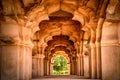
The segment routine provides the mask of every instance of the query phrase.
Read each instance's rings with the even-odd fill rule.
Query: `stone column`
[[[77,70],[77,66],[75,56],[72,60],[72,74],[75,75],[77,71],[75,70]]]
[[[84,53],[84,77],[90,78],[88,77],[90,77],[89,74],[90,73],[89,66],[89,54],[85,55]]]
[[[48,73],[50,73],[50,69],[49,60],[47,62],[47,76],[51,74]]]
[[[70,63],[68,63],[68,75],[70,75]]]
[[[101,17],[99,18],[97,27],[96,32],[96,50],[97,64],[97,78],[100,79],[102,78],[102,69],[101,66],[102,68],[101,64],[102,66],[101,61],[101,44],[102,30],[103,24],[105,20],[106,12],[107,7],[110,0],[104,0],[101,8],[99,16]],[[112,1],[113,0],[111,0],[111,1]]]
[[[78,55],[77,59],[76,63],[77,61],[77,75],[80,75],[80,56]]]
[[[94,30],[91,30],[91,38],[90,43],[91,51],[90,55],[91,65],[91,78],[96,79],[97,77],[97,73],[96,60],[96,51],[95,38],[96,34]]]
[[[75,66],[74,68],[75,64],[74,66],[74,60],[72,58],[71,63],[71,74],[74,75],[74,70]]]
[[[9,46],[5,45],[7,46],[2,46],[2,53],[0,54],[2,54],[1,58],[2,56],[1,61],[2,61],[1,68],[1,80],[24,80],[28,79],[26,80],[31,80],[31,75],[32,71],[31,73],[32,67],[31,69],[32,60],[31,62],[32,56],[31,58],[32,54],[31,56],[31,49],[29,53],[29,48],[25,47],[21,48],[20,46],[16,46],[10,45],[12,46],[8,45]],[[28,50],[25,50],[26,49]]]
[[[25,66],[24,70],[28,70],[26,72],[26,78],[27,80],[31,80],[32,76],[32,48],[27,47],[26,50],[26,51],[25,55],[26,53],[25,58],[25,63],[24,68]],[[21,75],[23,75],[22,73]],[[26,64],[27,64],[27,65],[26,66]],[[20,68],[20,70],[21,70],[21,69]],[[20,78],[20,80],[21,80],[21,79]]]
[[[77,75],[78,71],[77,70],[78,65],[77,67],[77,60],[75,58],[74,63],[74,75]]]
[[[28,38],[30,38],[29,35],[29,29],[27,28],[25,28],[25,32],[27,32],[25,35],[24,32],[22,28],[21,27],[23,26],[19,26],[17,22],[9,17],[8,16],[6,22],[1,22],[0,29],[1,29],[0,34],[0,40],[2,41],[0,45],[1,49],[0,53],[1,59],[1,80],[31,80],[32,60],[32,51],[31,44],[28,42],[30,42]],[[27,39],[26,37],[27,35]],[[20,31],[22,32],[19,32]]]
[[[1,56],[2,57],[1,60],[2,64],[1,65],[1,80],[18,80],[19,79],[18,75],[19,77],[18,72],[19,74],[19,46],[2,46],[2,47],[1,51],[2,49],[1,53],[2,51]]]
[[[102,31],[102,35],[101,48],[101,53],[102,57],[101,55],[102,61],[102,79],[105,80],[120,80],[120,22],[105,21],[103,25]]]
[[[96,64],[96,49],[95,44],[91,44],[91,51],[90,58],[91,56],[90,60],[91,58],[91,78],[95,79],[97,75]]]
[[[82,31],[82,36],[81,45],[79,49],[80,49],[80,76],[84,76],[84,64],[83,53],[83,48],[84,50],[83,46],[84,42],[83,40],[84,36],[84,31]]]
[[[47,67],[46,60],[44,58],[44,75],[47,76],[47,69],[46,71]]]
[[[44,76],[44,64],[43,59],[44,61],[44,55],[43,54],[39,54],[38,65],[38,77]]]
[[[48,72],[47,74],[48,70],[46,69],[48,69],[47,65],[48,67],[48,59],[46,57],[44,60],[44,75],[47,76]]]
[[[97,66],[97,78],[100,79],[101,79],[102,75],[101,74],[101,40],[100,42],[102,33],[102,28],[104,20],[104,18],[100,18],[98,22],[98,25],[96,31],[96,52]]]
[[[80,75],[83,76],[84,76],[84,63],[83,54],[80,54]]]
[[[38,76],[38,60],[39,58],[35,56],[33,56],[32,61],[32,78],[37,78]]]
[[[51,63],[50,66],[50,75],[53,75],[53,63]]]
[[[73,74],[72,69],[72,60],[70,58],[70,75],[72,75]]]
[[[74,60],[72,60],[72,72],[73,76],[75,73],[75,69]]]

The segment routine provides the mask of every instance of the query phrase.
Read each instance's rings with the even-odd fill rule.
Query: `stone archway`
[[[51,59],[51,64],[50,65],[51,69],[50,67],[50,73],[51,71],[50,75],[70,75],[70,60],[68,56],[68,54],[63,51],[57,51],[53,56]],[[52,71],[54,71],[54,67],[55,63],[54,62],[57,57],[62,57],[65,61],[65,66],[67,69],[62,69],[67,71],[62,72],[64,73],[62,74],[63,73],[57,74],[56,74]],[[62,59],[61,58],[61,60],[62,60]],[[68,67],[66,67],[66,66],[67,66]],[[65,73],[66,72],[68,73]]]

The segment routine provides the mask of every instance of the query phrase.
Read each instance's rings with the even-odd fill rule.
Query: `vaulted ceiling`
[[[44,52],[48,52],[44,55],[49,56],[54,56],[52,55],[58,51],[64,51],[69,55],[71,55],[71,51],[77,51],[77,48],[79,44],[80,46],[80,41],[82,32],[81,30],[82,26],[81,26],[80,22],[76,21],[71,19],[71,17],[61,16],[53,16],[51,17],[50,15],[50,20],[45,20],[39,23],[39,26],[40,30],[36,32],[34,36],[33,41],[34,42],[36,46],[34,48],[38,49],[37,48],[38,45],[39,47],[42,46],[44,50]],[[36,45],[36,41],[38,41],[37,43]]]
[[[36,53],[36,50],[41,47],[41,52],[45,52],[50,53],[52,54],[46,54],[48,55],[46,56],[51,55],[57,51],[64,51],[69,54],[71,54],[72,51],[79,54],[79,47],[83,45],[81,45],[83,40],[88,42],[89,44],[90,36],[90,29],[94,30],[96,27],[98,20],[99,16],[100,17],[104,18],[105,16],[102,6],[107,3],[105,2],[108,0],[0,0],[0,14],[5,16],[6,17],[10,16],[9,17],[16,20],[20,25],[24,25],[24,27],[31,28],[34,35],[33,36],[32,40],[34,44],[34,49],[33,53]],[[117,5],[119,1],[117,0],[113,1],[113,2],[117,4],[112,7],[111,6],[107,7],[109,8],[107,11],[107,18],[110,19],[113,17],[116,19],[118,19],[118,18],[113,16],[112,14],[116,13],[115,10],[118,11],[113,7],[116,6]],[[112,5],[112,0],[110,1],[110,5]],[[119,9],[119,5],[118,8],[116,9]]]
[[[83,22],[84,20],[76,20],[72,18],[75,16],[75,11],[78,10],[79,6],[86,5],[86,6],[90,6],[90,4],[91,4],[95,5],[90,7],[91,10],[96,11],[96,7],[95,6],[98,6],[99,0],[97,3],[97,1],[93,3],[93,0],[92,2],[87,0],[86,1],[74,0],[52,0],[48,1],[37,1],[42,3],[36,4],[31,11],[37,11],[35,12],[31,12],[31,14],[29,10],[27,13],[27,16],[33,21],[34,19],[38,19],[39,12],[43,12],[44,13],[39,15],[42,15],[47,14],[48,18],[47,20],[45,19],[41,21],[40,20],[39,26],[40,30],[36,32],[34,38],[33,37],[33,42],[34,42],[38,41],[38,45],[34,47],[37,49],[37,46],[41,46],[43,47],[43,51],[46,52],[46,56],[50,56],[57,52],[58,51],[65,51],[67,54],[72,55],[70,54],[80,53],[79,50],[80,44],[81,46],[81,41],[84,35],[84,39],[88,40],[90,37],[89,33],[85,33],[85,35],[83,30],[82,32],[83,24]],[[42,4],[40,5],[45,7],[44,8],[38,7],[39,4]],[[36,14],[37,17],[34,18],[32,14]],[[38,11],[38,8],[40,8],[43,10]],[[85,12],[82,13],[87,16]],[[27,5],[26,8],[29,8]],[[80,22],[82,21],[82,23]],[[32,7],[32,4],[31,5]]]

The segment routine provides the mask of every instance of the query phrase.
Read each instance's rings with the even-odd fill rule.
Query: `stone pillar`
[[[68,63],[68,75],[70,75],[70,63]]]
[[[33,56],[32,61],[32,78],[37,78],[38,76],[38,59],[40,59],[35,56]]]
[[[78,71],[77,70],[78,65],[77,67],[77,59],[75,59],[74,62],[74,75],[77,75]]]
[[[46,53],[44,51],[42,46],[41,49],[41,53],[45,55],[43,56],[45,56],[43,60],[44,70],[44,76],[47,76],[47,62],[48,58],[46,57]]]
[[[53,63],[51,63],[50,66],[50,75],[53,75]]]
[[[38,65],[38,77],[43,76],[44,76],[44,64],[43,59],[44,61],[44,55],[43,54],[39,54]]]
[[[101,44],[102,43],[98,42],[96,44],[96,53],[97,65],[97,79],[101,79],[102,75],[101,74]]]
[[[47,76],[51,74],[48,73],[50,73],[50,69],[49,60],[47,62]]]
[[[75,57],[73,57],[72,62],[72,75],[76,75],[77,71],[75,70],[77,70],[77,66]]]
[[[99,18],[98,25],[96,31],[96,52],[97,66],[97,79],[101,79],[102,77],[102,76],[101,73],[102,75],[101,70],[101,42],[102,28],[104,20],[104,18]]]
[[[71,63],[71,74],[74,75],[74,70],[75,66],[74,68],[75,64],[74,66],[74,60],[72,58]]]
[[[103,25],[102,33],[102,37],[101,46],[102,46],[101,50],[101,54],[102,56],[101,55],[102,61],[102,79],[105,80],[120,80],[120,22],[114,22],[108,21],[110,22],[105,21]]]
[[[2,56],[1,61],[2,61],[1,68],[1,80],[24,80],[28,79],[26,80],[31,80],[31,70],[32,70],[31,66],[32,60],[31,62],[32,56],[31,58],[32,54],[31,56],[31,49],[29,52],[29,48],[23,47],[22,49],[20,46],[16,46],[10,45],[12,46],[8,45],[10,46],[5,45],[7,46],[2,46],[2,53],[0,54],[2,54],[1,58]],[[23,50],[26,49],[28,50]]]
[[[83,76],[84,76],[84,63],[83,54],[80,54],[80,75]]]
[[[30,30],[27,28],[25,28],[25,32],[27,32],[25,35],[24,32],[22,28],[22,26],[18,25],[18,23],[16,21],[9,17],[6,17],[7,21],[6,19],[5,22],[1,22],[0,29],[1,29],[0,34],[0,39],[2,42],[0,44],[1,52],[0,50],[1,61],[0,59],[1,65],[1,73],[0,71],[1,76],[1,80],[31,80],[31,74],[32,72],[31,73],[32,67],[32,51],[31,44],[29,38],[30,38],[29,35],[30,35],[29,32]]]
[[[91,56],[90,60],[91,58],[91,78],[95,79],[97,75],[96,62],[96,49],[95,44],[91,44],[91,51],[90,58]]]
[[[20,68],[19,66],[20,72],[19,73],[20,77],[19,75],[20,80],[27,80],[25,79],[31,80],[32,68],[32,49],[28,47],[24,46],[23,49],[18,50],[20,51],[20,58],[19,56],[20,65],[19,63]],[[22,51],[23,51],[23,52],[22,53]],[[27,64],[27,65],[26,66],[26,64]]]
[[[101,66],[102,68],[101,64],[102,66],[101,61],[101,44],[102,30],[103,24],[105,20],[106,12],[107,7],[110,0],[104,0],[101,8],[99,16],[101,17],[98,19],[98,23],[96,31],[96,51],[97,65],[97,79],[101,79],[102,77],[102,71],[101,73],[102,69]],[[113,0],[111,0],[111,1],[112,1]]]
[[[80,75],[80,58],[79,54],[76,61],[77,63],[77,75]]]
[[[79,47],[80,51],[80,76],[84,76],[84,65],[83,52],[83,48],[84,50],[83,46],[84,42],[83,39],[81,42],[81,46]],[[84,31],[82,31],[82,39],[84,38]]]
[[[90,55],[91,65],[91,77],[92,79],[96,79],[97,77],[97,73],[96,60],[96,51],[95,38],[96,35],[94,34],[96,34],[94,30],[91,30],[91,38],[90,43],[91,51]]]
[[[84,77],[85,77],[89,78],[90,77],[89,74],[90,73],[89,66],[89,54],[85,55],[84,56]]]
[[[2,47],[1,51],[2,49],[1,53],[2,51],[1,56],[2,54],[1,58],[2,56],[1,60],[2,64],[1,65],[1,80],[18,80],[19,76],[18,78],[19,74],[18,76],[19,70],[19,46],[2,46]]]
[[[72,60],[70,58],[70,75],[73,75],[72,68]]]
[[[48,67],[47,68],[48,64],[48,59],[46,57],[44,60],[44,75],[47,76],[48,72],[47,74],[48,69],[47,71]]]

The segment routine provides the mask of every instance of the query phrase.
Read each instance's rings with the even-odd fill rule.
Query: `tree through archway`
[[[60,55],[56,56],[56,58],[54,59],[53,68],[53,74],[56,75],[68,75],[69,71],[68,70],[68,63],[66,62],[68,62],[66,58],[64,56]]]

